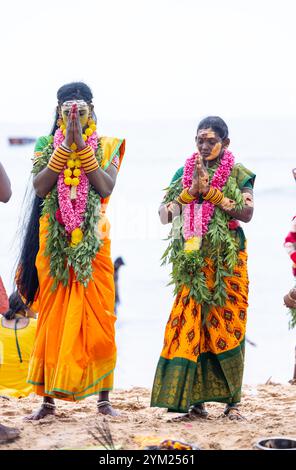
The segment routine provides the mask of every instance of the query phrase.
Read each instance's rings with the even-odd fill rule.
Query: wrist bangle
[[[82,149],[81,151],[77,152],[77,156],[81,159],[82,165],[86,174],[87,174],[96,170],[100,167],[94,153],[94,150],[89,145]]]
[[[195,199],[196,201],[196,197],[193,196],[189,193],[188,188],[184,188],[186,189],[183,189],[179,196],[176,199],[177,202],[182,205],[185,205],[194,201]]]
[[[203,199],[208,201],[215,205],[217,205],[221,203],[224,198],[224,197],[223,193],[216,188],[210,187],[209,191],[203,196]]]
[[[68,152],[71,152],[72,151],[70,147],[66,146],[63,142],[60,146],[62,149]]]
[[[64,167],[69,156],[70,153],[71,152],[59,146],[54,151],[48,163],[47,167],[53,171],[59,174]]]

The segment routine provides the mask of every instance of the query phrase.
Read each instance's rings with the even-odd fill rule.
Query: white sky
[[[56,91],[59,86],[72,80],[85,80],[93,89],[97,114],[104,118],[137,119],[156,117],[190,117],[212,114],[227,116],[285,117],[296,115],[296,63],[295,59],[296,31],[295,24],[296,0],[120,0],[6,0],[0,6],[1,92],[0,122],[14,122],[47,121],[56,103]]]

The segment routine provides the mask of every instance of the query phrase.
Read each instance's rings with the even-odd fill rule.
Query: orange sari
[[[106,390],[111,390],[113,386],[113,374],[116,362],[115,325],[114,303],[115,297],[114,287],[113,268],[110,252],[109,223],[105,215],[108,199],[103,199],[99,228],[100,233],[104,233],[104,242],[93,261],[93,278],[86,288],[76,280],[74,272],[70,272],[70,281],[66,287],[60,283],[54,293],[52,290],[53,280],[50,275],[50,269],[49,258],[44,255],[47,235],[48,219],[46,215],[40,218],[40,246],[36,260],[39,282],[39,292],[36,300],[39,312],[36,338],[29,366],[28,382],[34,385],[34,393],[70,401],[79,400]],[[101,168],[106,169],[117,154],[119,158],[119,167],[123,158],[125,147],[125,142],[119,139],[102,137],[101,142],[104,156]]]

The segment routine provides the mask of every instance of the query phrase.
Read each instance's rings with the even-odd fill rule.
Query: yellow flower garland
[[[64,183],[68,186],[73,186],[75,187],[79,185],[80,181],[79,177],[81,174],[80,166],[81,168],[81,161],[76,152],[77,148],[76,143],[72,143],[71,148],[72,151],[67,162],[67,169],[64,170]],[[88,119],[88,127],[82,135],[83,140],[86,141],[96,130],[96,125],[93,119]],[[62,120],[59,124],[60,129],[65,137],[66,135],[66,127]]]

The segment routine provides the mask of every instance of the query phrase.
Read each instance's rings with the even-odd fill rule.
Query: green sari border
[[[31,381],[32,380],[27,380],[26,382],[33,385],[36,385],[40,386],[45,385],[43,381],[43,383]]]
[[[201,367],[209,361],[211,362],[214,358],[219,361],[221,366],[224,360],[226,361],[234,359],[244,354],[245,344],[245,336],[238,345],[233,349],[217,354],[208,351],[200,354],[196,361],[180,357],[175,357],[170,359],[160,356],[157,369],[164,370],[168,370],[183,369],[189,376],[189,380],[201,364]],[[207,393],[203,392],[201,397],[196,397],[191,403],[191,399],[189,406],[194,406],[195,404],[207,402],[233,403],[239,403],[241,399],[241,385],[236,384],[236,388],[232,388],[228,382],[226,375],[225,377],[226,393],[222,395],[220,394],[212,395],[211,386]],[[187,406],[181,406],[181,402],[177,400],[178,404],[168,403],[166,395],[163,392],[154,396],[154,384],[153,386],[150,406],[162,408],[167,408],[173,412],[185,413],[188,412]]]
[[[102,392],[105,391],[112,391],[113,389],[113,387],[109,388],[102,388],[92,393],[87,394],[80,396],[72,393],[68,393],[68,397],[69,396],[71,395],[75,401],[78,401],[86,398],[92,396],[97,395]],[[44,394],[58,399],[62,399],[65,397],[58,396],[54,393],[52,392],[44,391]]]
[[[102,380],[114,372],[115,368],[113,369],[102,376],[93,383],[84,389],[79,392],[78,395],[88,390],[96,385]],[[52,391],[52,392],[46,391],[43,393],[49,394],[53,392],[55,392],[62,393],[66,395],[71,395],[75,396],[75,393],[67,391],[62,389],[54,388]],[[41,383],[30,381],[28,381],[26,382],[34,385],[38,385],[40,386],[45,385],[45,383]],[[104,391],[104,389],[99,390],[102,391]],[[86,395],[89,396],[94,394],[89,394],[91,395]],[[108,390],[107,388],[106,391]]]

